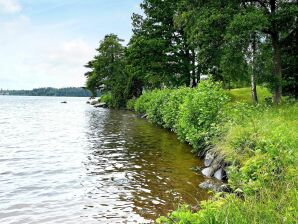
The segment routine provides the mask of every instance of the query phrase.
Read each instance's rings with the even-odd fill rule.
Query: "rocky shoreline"
[[[205,181],[198,186],[201,187],[201,188],[211,190],[215,192],[231,192],[231,190],[226,182],[227,182],[228,178],[227,171],[226,172],[227,165],[223,158],[220,156],[215,154],[208,151],[204,155],[198,154],[198,156],[202,159],[204,159],[204,167],[201,171],[202,174],[210,179]]]

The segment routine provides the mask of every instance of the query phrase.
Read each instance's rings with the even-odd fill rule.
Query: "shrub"
[[[109,107],[110,106],[112,101],[112,97],[111,93],[106,93],[102,95],[100,99],[100,102],[106,103]]]
[[[162,112],[162,108],[164,108],[164,105],[171,93],[171,90],[167,89],[162,89],[164,90],[156,90],[152,91],[151,95],[151,99],[148,104],[148,108],[146,110],[146,114],[149,121],[158,125],[162,126],[164,123]]]
[[[180,107],[179,113],[179,117],[175,125],[175,129],[180,139],[185,141],[189,143],[193,146],[195,150],[203,149],[210,143],[210,139],[214,134],[212,131],[212,126],[215,126],[219,120],[218,116],[220,111],[223,107],[229,100],[228,96],[218,83],[213,83],[209,81],[205,81],[200,83],[197,88],[193,89],[192,93],[187,96],[184,102]]]
[[[221,88],[219,83],[214,83],[210,81],[203,81],[195,88],[187,88],[183,87],[178,89],[170,90],[169,89],[157,90],[146,92],[135,102],[135,111],[146,114],[149,120],[154,123],[173,130],[177,133],[180,140],[188,142],[196,149],[201,149],[210,143],[210,137],[214,135],[213,128],[218,120],[218,115],[222,107],[227,103],[229,99],[225,91]]]
[[[133,111],[134,111],[135,103],[136,103],[136,99],[131,99],[127,101],[126,105],[126,109]]]
[[[153,96],[153,92],[147,91],[148,92],[144,92],[142,96],[137,99],[134,106],[134,110],[139,113],[142,114],[146,113],[147,108],[148,109],[150,101],[151,100]]]
[[[192,95],[193,89],[188,88],[184,87],[182,87],[178,89],[171,90],[171,93],[170,93],[160,109],[161,111],[163,122],[163,126],[168,129],[175,131],[175,125],[179,117],[179,114],[180,106],[191,93]]]

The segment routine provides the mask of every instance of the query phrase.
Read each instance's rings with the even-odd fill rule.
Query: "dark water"
[[[195,173],[192,168],[201,165],[199,160],[190,153],[190,149],[187,145],[179,143],[175,135],[167,131],[154,126],[129,112],[104,109],[97,109],[85,104],[85,98],[25,97],[16,97],[0,96],[0,223],[142,223],[150,223],[160,215],[166,214],[180,204],[185,203],[196,205],[198,201],[208,198],[206,191],[198,189],[198,184],[203,181],[203,177]],[[65,99],[68,104],[61,104]]]

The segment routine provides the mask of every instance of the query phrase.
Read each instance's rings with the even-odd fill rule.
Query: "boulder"
[[[107,108],[107,104],[105,103],[99,103],[95,105],[94,106],[94,107],[99,108]]]
[[[202,174],[205,176],[209,177],[213,177],[212,176],[214,172],[215,171],[211,168],[213,167],[206,167],[208,168],[204,168],[202,171]]]
[[[145,114],[141,115],[142,120],[143,119],[146,119],[148,117],[146,116],[148,115]]]
[[[63,104],[64,104],[68,103],[65,101],[60,102]]]
[[[94,100],[90,102],[91,105],[95,105],[99,104],[99,101],[95,100]]]
[[[210,181],[212,180],[208,180],[206,181],[205,181],[200,184],[199,185],[200,188],[208,190],[211,190],[215,192],[231,192],[231,190],[227,184],[224,184],[220,182]]]
[[[214,160],[212,163],[212,165],[208,167],[203,169],[202,172],[202,174],[208,177],[212,177],[217,170],[221,167],[221,165],[219,161]]]
[[[214,177],[219,180],[223,180],[226,179],[226,173],[224,169],[222,168],[218,169],[214,174]]]
[[[205,157],[204,161],[204,165],[207,167],[211,165],[215,158],[216,157],[212,154],[208,152]]]
[[[90,104],[90,101],[85,102],[88,104]]]

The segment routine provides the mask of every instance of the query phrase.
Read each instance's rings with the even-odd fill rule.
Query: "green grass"
[[[253,103],[252,101],[251,92],[251,88],[249,87],[245,88],[240,88],[229,90],[228,93],[230,96],[232,100],[232,102],[236,102],[236,101],[249,103]],[[267,88],[259,86],[257,86],[257,94],[259,102],[262,103],[264,102],[266,97],[271,97],[272,95]]]

